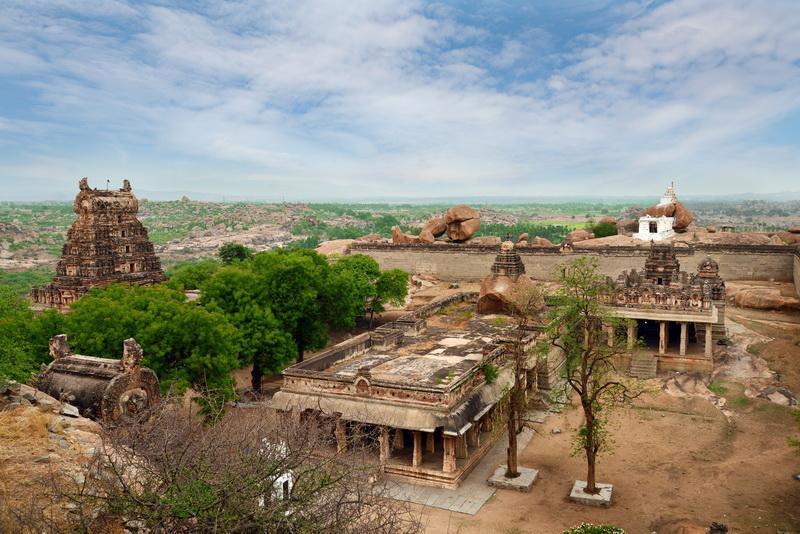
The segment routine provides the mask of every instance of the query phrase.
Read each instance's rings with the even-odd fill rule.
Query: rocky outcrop
[[[480,226],[480,215],[478,211],[466,205],[462,204],[453,207],[448,210],[445,216],[444,221],[447,226],[447,234],[451,241],[460,242],[467,241],[476,233]]]
[[[616,226],[617,222],[613,217],[607,216],[603,216],[605,217],[601,217],[598,221],[597,224],[608,224]]]
[[[680,202],[676,201],[670,204],[654,206],[645,210],[643,214],[655,217],[665,216],[674,218],[673,229],[677,232],[685,232],[688,227],[693,221],[693,214]]]
[[[530,246],[535,247],[551,247],[556,246],[552,242],[545,238],[537,236],[530,242]]]
[[[782,295],[780,289],[764,288],[750,288],[740,290],[733,295],[733,301],[736,306],[746,308],[769,310],[800,310],[800,302],[797,298]]]
[[[420,237],[405,233],[398,227],[394,226],[391,230],[392,236],[392,243],[399,244],[417,244],[421,242]]]
[[[593,232],[587,229],[577,229],[568,233],[566,237],[566,242],[570,243],[574,243],[586,240],[592,239],[595,237]]]
[[[617,233],[621,235],[631,234],[637,232],[639,228],[638,220],[632,219],[623,219],[616,222],[617,229]]]
[[[517,243],[521,245],[527,245],[529,240],[529,234],[527,233],[521,233],[518,238]]]
[[[435,217],[431,219],[423,226],[421,234],[426,232],[430,234],[434,239],[440,237],[446,233],[447,229],[447,224],[445,221],[445,217]]]

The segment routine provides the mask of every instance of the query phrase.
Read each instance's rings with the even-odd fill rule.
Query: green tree
[[[158,375],[164,389],[174,384],[179,390],[189,387],[204,391],[218,391],[226,397],[232,396],[232,381],[229,373],[237,367],[241,339],[239,333],[228,321],[222,313],[207,310],[196,304],[186,302],[184,295],[163,285],[147,287],[114,285],[100,289],[94,289],[74,304],[66,319],[66,330],[73,348],[86,354],[119,358],[123,340],[133,336],[144,350],[143,364],[153,369]]]
[[[615,404],[628,401],[638,394],[633,388],[619,378],[615,372],[614,359],[626,351],[626,337],[618,334],[623,323],[604,307],[603,300],[610,290],[608,279],[598,271],[596,258],[579,258],[558,268],[558,280],[560,285],[547,318],[546,332],[550,341],[564,351],[566,358],[564,373],[567,389],[578,395],[584,414],[585,421],[578,432],[575,443],[575,453],[584,452],[587,460],[587,493],[597,493],[595,470],[597,454],[608,450],[610,444],[605,415],[606,410]]]
[[[201,303],[209,309],[221,311],[238,330],[241,335],[240,353],[239,358],[241,365],[252,363],[252,389],[257,392],[261,391],[262,378],[265,372],[278,373],[296,357],[296,347],[292,338],[274,315],[261,290],[262,285],[253,270],[235,266],[221,268],[203,287]]]
[[[263,291],[264,301],[270,303],[272,312],[286,332],[290,334],[295,343],[298,361],[302,361],[305,351],[324,347],[328,339],[328,325],[331,320],[330,299],[325,297],[330,294],[330,289],[326,287],[330,268],[326,259],[314,251],[306,249],[289,250],[278,250],[257,254],[252,261],[252,268]]]
[[[343,275],[348,272],[352,279],[354,293],[348,300],[354,307],[355,315],[369,317],[370,326],[372,325],[375,314],[384,312],[386,304],[402,305],[407,295],[408,287],[408,274],[402,270],[396,269],[381,271],[379,265],[375,259],[367,255],[357,254],[340,258],[332,267],[334,273]]]
[[[171,272],[168,272],[169,280],[166,284],[171,288],[181,291],[190,290],[197,290],[207,280],[212,277],[221,266],[219,262],[211,259],[194,262],[187,262],[175,267]]]
[[[597,239],[598,238],[610,236],[617,235],[618,231],[616,225],[611,223],[606,222],[602,222],[597,224],[592,227],[592,231]]]
[[[253,251],[244,245],[237,243],[225,243],[219,248],[218,255],[223,263],[230,264],[236,261],[243,261],[249,259],[253,256]]]

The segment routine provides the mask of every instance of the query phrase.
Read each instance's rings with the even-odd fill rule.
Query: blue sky
[[[81,175],[100,187],[129,177],[135,189],[153,197],[183,193],[261,199],[341,199],[379,197],[611,195],[659,195],[668,181],[676,180],[679,195],[800,191],[800,1],[693,0],[620,2],[583,0],[432,2],[374,0],[320,1],[145,2],[61,0],[4,0],[0,10],[0,200],[70,199]]]

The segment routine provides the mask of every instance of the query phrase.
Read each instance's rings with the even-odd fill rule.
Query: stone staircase
[[[632,356],[631,362],[628,374],[634,377],[642,379],[654,378],[657,374],[657,358],[654,354],[640,353]]]

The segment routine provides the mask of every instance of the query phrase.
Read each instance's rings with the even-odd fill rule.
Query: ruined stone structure
[[[141,347],[132,338],[123,342],[123,354],[121,359],[111,359],[75,354],[70,350],[66,334],[53,337],[50,341],[50,354],[53,360],[38,377],[37,388],[55,398],[76,406],[83,416],[105,421],[113,421],[143,413],[159,401],[159,380],[152,370],[139,366],[143,355]]]
[[[511,240],[502,244],[499,252],[491,268],[491,274],[484,279],[481,284],[477,306],[478,313],[508,313],[512,311],[514,304],[514,295],[533,287],[533,282],[525,274],[525,267]]]
[[[700,370],[711,370],[714,344],[725,337],[724,317],[725,305],[725,282],[719,275],[719,264],[709,257],[699,264],[697,272],[692,274],[682,271],[673,246],[653,243],[643,270],[623,271],[616,280],[608,280],[613,290],[606,298],[606,302],[617,316],[632,320],[628,328],[629,345],[633,346],[639,326],[658,328],[658,354],[649,366],[654,370],[657,362],[663,368],[692,368]],[[671,324],[679,331],[679,342],[676,353],[670,351],[670,336]],[[703,350],[689,353],[688,349],[691,338],[703,345]]]
[[[91,189],[85,177],[79,183],[80,190],[73,204],[77,219],[69,229],[60,260],[56,268],[56,276],[50,285],[32,289],[32,299],[35,304],[65,310],[92,287],[107,285],[112,282],[123,282],[137,284],[151,284],[165,280],[159,258],[155,255],[153,246],[148,238],[147,231],[137,218],[138,201],[132,192],[129,180],[124,180],[122,189],[116,191]]]
[[[335,442],[340,450],[348,447],[353,435],[378,435],[375,455],[388,475],[411,482],[451,488],[457,486],[489,449],[498,436],[504,399],[513,383],[509,345],[515,338],[513,327],[500,326],[484,317],[472,317],[464,323],[464,312],[473,310],[477,293],[459,293],[434,302],[372,331],[332,347],[315,357],[294,365],[284,371],[282,389],[272,398],[271,405],[280,411],[299,413],[307,417],[330,417],[336,420]],[[535,357],[528,364],[526,389],[534,388],[539,373],[547,381],[560,367],[559,363],[538,363]],[[497,369],[497,378],[487,381],[485,371],[489,365]],[[525,334],[523,343],[532,344],[538,334],[532,330]]]

